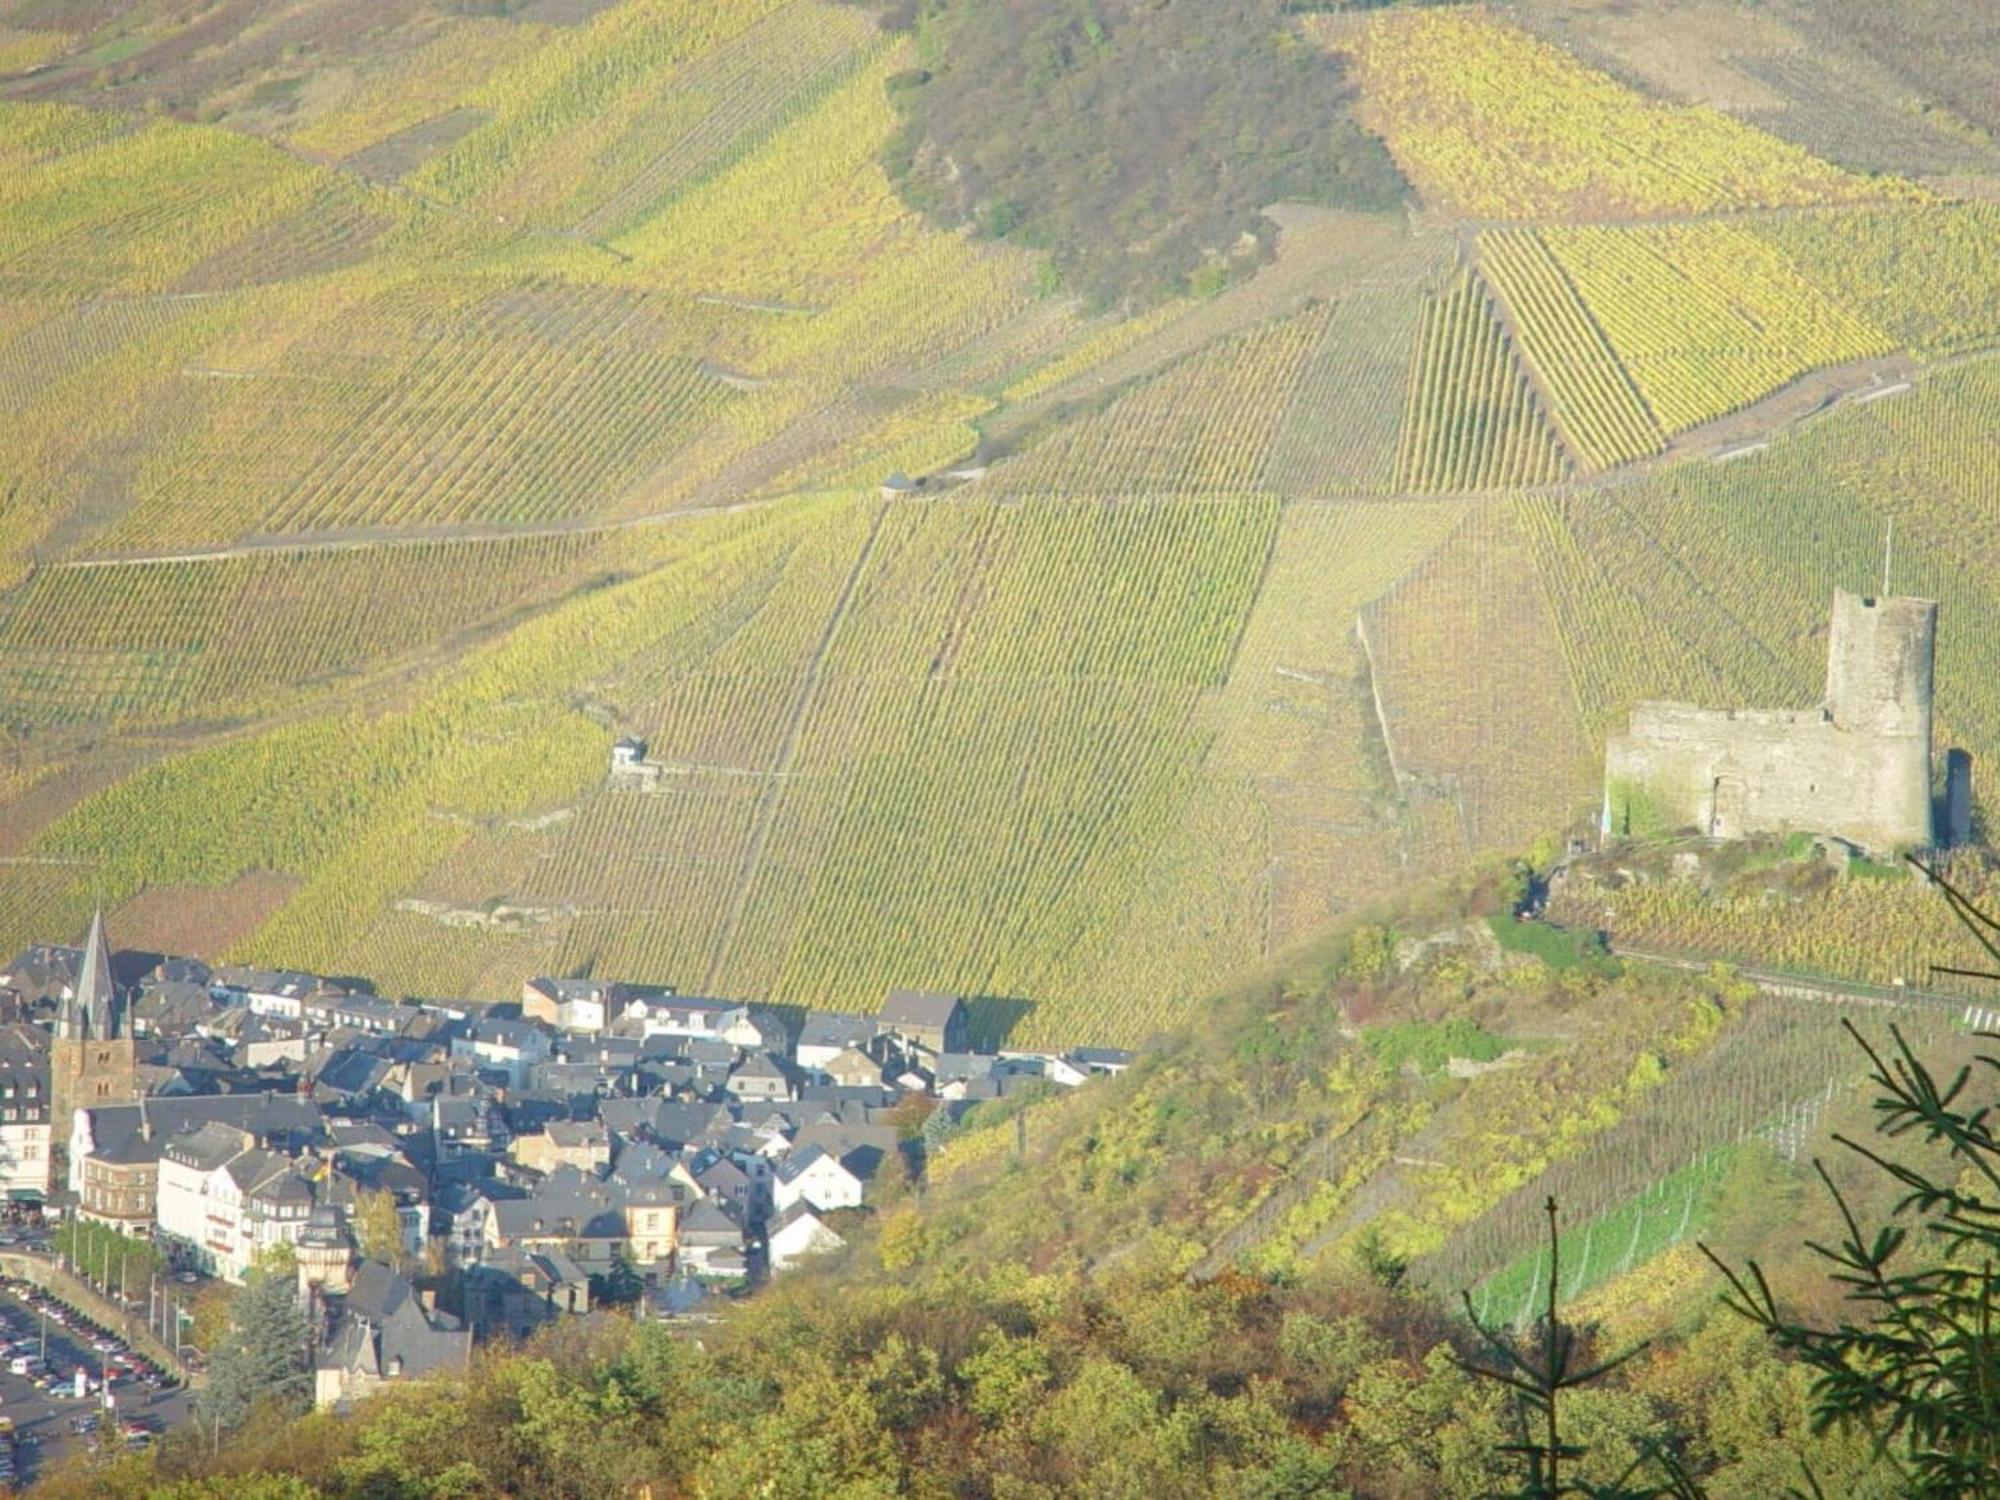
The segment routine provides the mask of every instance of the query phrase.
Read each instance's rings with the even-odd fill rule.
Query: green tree
[[[644,1294],[645,1283],[627,1248],[621,1244],[615,1248],[610,1269],[602,1275],[592,1275],[589,1279],[590,1293],[593,1303],[609,1306],[631,1306]]]
[[[1886,1225],[1865,1229],[1822,1164],[1814,1164],[1842,1219],[1843,1235],[1835,1245],[1810,1245],[1844,1291],[1853,1316],[1829,1328],[1786,1317],[1756,1260],[1739,1272],[1706,1246],[1702,1247],[1728,1280],[1727,1305],[1762,1329],[1776,1348],[1812,1370],[1813,1428],[1855,1425],[1872,1435],[1877,1456],[1900,1473],[1900,1491],[1916,1500],[2000,1496],[2000,1140],[1993,1131],[1995,1100],[1969,1097],[1974,1077],[1988,1086],[2000,1071],[2000,1056],[1982,1055],[1941,1084],[1893,1025],[1890,1048],[1877,1050],[1846,1020],[1841,1023],[1869,1058],[1876,1096],[1876,1134],[1886,1141],[1909,1139],[1942,1151],[1957,1172],[1953,1179],[1839,1134],[1834,1140],[1903,1189]]]
[[[186,1341],[205,1355],[216,1352],[228,1336],[233,1305],[239,1289],[224,1281],[211,1281],[198,1291],[188,1308],[191,1321],[185,1334]]]
[[[1525,1346],[1480,1323],[1469,1294],[1462,1294],[1466,1315],[1483,1340],[1489,1356],[1488,1362],[1453,1359],[1468,1374],[1511,1390],[1517,1398],[1518,1439],[1498,1449],[1516,1462],[1520,1471],[1518,1488],[1507,1492],[1514,1500],[1631,1500],[1694,1499],[1699,1493],[1676,1460],[1656,1443],[1627,1444],[1623,1435],[1635,1424],[1604,1423],[1602,1409],[1592,1413],[1598,1445],[1579,1442],[1574,1412],[1566,1429],[1562,1415],[1597,1382],[1645,1348],[1641,1344],[1609,1359],[1592,1362],[1583,1333],[1559,1315],[1561,1239],[1553,1196],[1543,1206],[1548,1221],[1549,1263],[1547,1305]],[[1626,1452],[1616,1473],[1607,1478],[1591,1474],[1591,1467],[1604,1468],[1606,1436]],[[1658,1481],[1649,1480],[1648,1471],[1658,1472]]]
[[[198,1397],[199,1415],[218,1429],[238,1426],[260,1402],[268,1401],[285,1410],[303,1410],[312,1397],[312,1378],[308,1363],[308,1328],[291,1274],[273,1264],[252,1269],[230,1310],[230,1327],[210,1361],[209,1381]]]
[[[154,1244],[119,1232],[110,1226],[92,1221],[72,1219],[60,1226],[51,1243],[87,1281],[114,1294],[133,1287],[143,1291],[152,1276],[165,1269],[165,1258]]]
[[[898,77],[890,91],[904,122],[883,161],[911,203],[946,224],[1043,250],[1071,289],[1102,305],[1185,290],[1208,294],[1260,258],[1276,236],[1266,206],[1295,198],[1359,209],[1396,210],[1405,186],[1385,147],[1354,120],[1344,63],[1326,49],[1302,44],[1284,24],[1280,0],[1177,0],[1172,4],[1108,4],[1101,0],[920,0],[918,22],[924,67]]]
[[[352,1224],[357,1246],[363,1258],[379,1261],[401,1270],[408,1258],[403,1227],[394,1195],[386,1189],[371,1189],[358,1193],[352,1219]]]

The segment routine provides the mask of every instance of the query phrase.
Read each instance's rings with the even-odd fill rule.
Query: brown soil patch
[[[253,872],[221,888],[170,886],[151,888],[132,898],[106,920],[120,947],[192,956],[214,961],[258,929],[304,884],[298,877],[269,872]]]

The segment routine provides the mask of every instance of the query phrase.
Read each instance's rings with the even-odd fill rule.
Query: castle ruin
[[[1930,846],[1934,841],[1932,798],[1933,669],[1937,604],[1926,599],[1865,597],[1841,590],[1833,598],[1825,702],[1814,710],[1712,710],[1679,703],[1645,702],[1632,709],[1629,730],[1607,742],[1602,831],[1608,836],[1653,836],[1689,829],[1714,838],[1797,832],[1829,835],[1876,854]]]

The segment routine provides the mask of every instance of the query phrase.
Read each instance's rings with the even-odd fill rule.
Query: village
[[[289,1265],[316,1333],[316,1404],[339,1409],[380,1386],[464,1367],[475,1344],[617,1305],[647,1317],[702,1319],[716,1302],[845,1243],[845,1231],[884,1198],[918,1189],[925,1161],[979,1110],[1124,1070],[1133,1060],[1125,1050],[997,1051],[975,1046],[964,996],[892,989],[873,1014],[793,1011],[597,979],[529,977],[512,1003],[390,1001],[352,981],[113,950],[99,912],[82,947],[34,946],[0,970],[0,1192],[11,1220],[86,1226],[159,1251],[180,1299],[213,1280],[240,1285],[254,1268]],[[200,1367],[164,1291],[115,1287],[176,1359]]]

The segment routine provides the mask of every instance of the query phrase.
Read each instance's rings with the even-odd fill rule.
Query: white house
[[[390,1001],[367,995],[350,995],[327,992],[305,999],[301,1008],[303,1019],[317,1027],[346,1027],[376,1035],[394,1035],[405,1015],[404,1008]]]
[[[822,1211],[858,1206],[863,1202],[864,1181],[819,1146],[809,1146],[786,1158],[777,1168],[773,1184],[773,1204],[782,1217],[785,1211],[802,1202]]]
[[[212,987],[226,999],[247,1005],[254,1014],[301,1020],[306,1001],[319,995],[324,987],[319,977],[299,972],[273,971],[242,967],[216,969],[212,979]]]
[[[789,1034],[782,1022],[770,1012],[739,1005],[724,1013],[718,1020],[717,1037],[743,1049],[779,1053],[788,1050]]]
[[[661,1035],[720,1040],[727,1017],[743,1008],[721,1000],[671,995],[633,1000],[624,1010],[623,1016],[639,1021],[643,1038]]]
[[[619,1003],[618,988],[589,980],[539,977],[524,983],[521,1005],[523,1018],[553,1025],[565,1031],[593,1035],[602,1031]]]
[[[874,1043],[878,1030],[876,1018],[872,1016],[820,1011],[811,1011],[806,1015],[794,1053],[795,1060],[800,1067],[815,1072],[823,1071],[832,1060],[849,1048],[866,1053]]]
[[[52,1189],[54,1123],[51,1118],[50,1071],[47,1052],[35,1043],[25,1027],[0,1027],[0,1196],[9,1202],[43,1201]]]
[[[160,1154],[156,1216],[160,1235],[186,1244],[199,1264],[229,1281],[240,1282],[259,1253],[281,1242],[295,1244],[307,1226],[314,1200],[312,1189],[285,1157],[256,1147],[250,1133],[212,1122],[167,1144]]]
[[[524,1087],[529,1068],[551,1056],[552,1048],[550,1035],[531,1022],[483,1018],[472,1023],[466,1035],[454,1039],[451,1044],[452,1056],[471,1058],[480,1069],[504,1074],[509,1088]]]
[[[770,1268],[775,1272],[785,1270],[804,1257],[840,1248],[846,1241],[825,1224],[809,1205],[801,1202],[780,1214],[771,1227],[767,1240]]]

